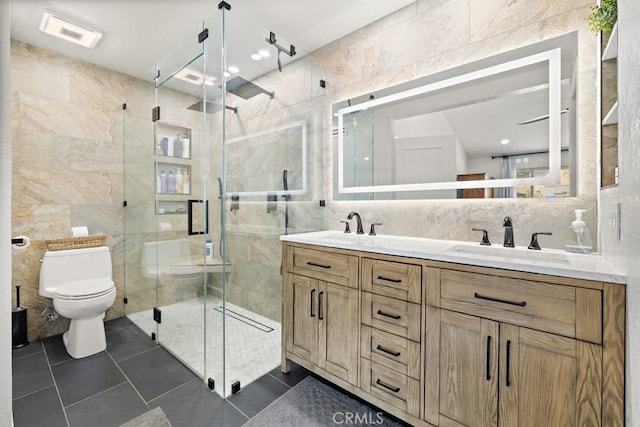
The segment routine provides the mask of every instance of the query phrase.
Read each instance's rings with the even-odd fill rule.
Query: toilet
[[[69,330],[63,334],[63,341],[68,353],[75,359],[86,357],[100,352],[106,349],[106,340],[103,320],[105,312],[115,302],[116,290],[112,277],[112,265],[110,252],[107,246],[54,251],[45,251],[40,271],[39,290],[40,295],[52,299],[55,310],[61,315],[71,320]]]

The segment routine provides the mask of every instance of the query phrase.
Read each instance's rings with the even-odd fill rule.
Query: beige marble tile
[[[19,129],[24,131],[45,132],[100,141],[111,141],[111,122],[108,113],[75,105],[70,103],[26,94],[20,94]]]
[[[63,170],[52,170],[24,167],[18,170],[19,179],[25,184],[20,195],[15,200],[25,204],[109,204],[113,203],[112,194],[112,185],[109,174],[93,172],[78,172]]]

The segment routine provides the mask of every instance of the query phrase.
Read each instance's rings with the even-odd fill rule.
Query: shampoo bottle
[[[182,138],[182,157],[185,158],[190,158],[190,143],[189,134],[185,133]]]
[[[213,245],[212,240],[208,239],[207,239],[205,243],[205,259],[208,263],[209,262],[213,260]]]
[[[176,193],[179,194],[183,194],[183,177],[182,170],[178,169],[175,175],[175,185]]]
[[[176,182],[174,173],[170,169],[167,179],[167,193],[172,193],[173,195],[176,191]]]

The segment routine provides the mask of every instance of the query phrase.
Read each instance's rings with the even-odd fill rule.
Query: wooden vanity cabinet
[[[505,276],[480,274],[464,271],[436,269],[430,272],[434,286],[431,302],[434,319],[427,334],[440,348],[427,356],[426,364],[437,365],[438,377],[437,397],[439,401],[437,426],[596,426],[623,425],[623,390],[616,382],[623,378],[623,335],[616,331],[623,325],[624,297],[619,291],[624,287],[596,282],[559,278],[559,283],[553,283],[554,277],[528,274],[492,271]],[[612,383],[606,371],[616,372],[619,378]],[[616,346],[602,345],[611,338],[618,341]],[[530,277],[546,281],[535,281],[505,275]]]
[[[624,364],[625,286],[601,282],[321,247],[285,242],[283,248],[285,264],[283,282],[283,371],[288,371],[287,361],[292,360],[350,392],[412,425],[424,426],[624,426]]]
[[[297,362],[306,367],[314,366],[351,384],[358,385],[358,358],[359,300],[357,279],[358,275],[358,258],[354,256],[329,254],[325,252],[295,247],[288,252],[287,270],[285,288],[285,301],[290,302],[284,307],[285,331],[284,336],[286,353],[300,358]]]

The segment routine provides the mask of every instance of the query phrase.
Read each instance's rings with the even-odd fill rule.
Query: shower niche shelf
[[[161,195],[173,196],[180,195],[191,195],[191,166],[187,164],[177,163],[171,163],[157,162],[156,167],[157,176],[156,177],[156,194]]]
[[[158,200],[157,203],[156,215],[187,215],[187,201],[165,200]]]
[[[155,153],[157,157],[166,157],[176,159],[191,159],[191,129],[179,126],[158,122],[156,126]]]

